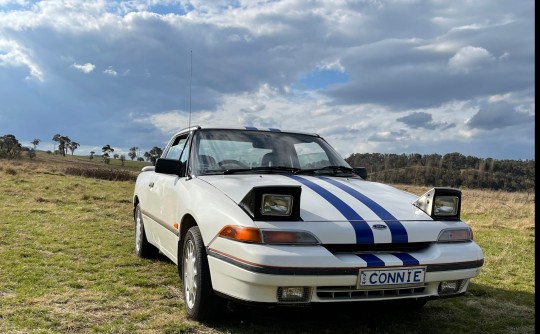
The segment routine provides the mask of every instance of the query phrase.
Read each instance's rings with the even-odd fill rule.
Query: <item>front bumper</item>
[[[474,242],[454,244],[444,244],[434,243],[424,249],[406,254],[386,253],[365,254],[339,253],[334,254],[321,246],[275,246],[246,244],[218,238],[207,251],[213,287],[216,292],[229,298],[249,302],[272,303],[292,303],[282,299],[278,292],[279,288],[298,287],[305,289],[306,297],[296,302],[305,303],[319,303],[353,301],[375,301],[414,298],[433,298],[457,296],[463,294],[467,289],[470,279],[478,275],[483,264],[483,255],[479,246]],[[363,287],[358,284],[360,270],[370,270],[383,269],[416,268],[425,267],[424,281],[420,284],[389,285],[373,287]],[[457,281],[458,289],[452,293],[441,293],[440,284],[444,281]],[[369,260],[373,257],[379,260],[375,262]]]

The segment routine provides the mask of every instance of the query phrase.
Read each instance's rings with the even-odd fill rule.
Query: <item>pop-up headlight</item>
[[[255,187],[250,191],[246,195],[239,204],[254,220],[261,220],[274,221],[278,220],[295,221],[300,220],[300,204],[301,186],[272,186],[270,187]]]
[[[262,196],[261,214],[265,215],[282,216],[289,216],[292,214],[292,210],[294,199],[293,195],[269,194],[264,193]]]
[[[441,220],[460,220],[461,192],[460,190],[452,188],[440,188],[434,187],[423,195],[416,201],[412,204],[414,205],[429,215],[434,219]]]

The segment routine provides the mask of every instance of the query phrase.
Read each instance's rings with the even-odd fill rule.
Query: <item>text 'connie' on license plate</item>
[[[379,286],[390,285],[413,284],[423,283],[425,275],[425,267],[417,267],[413,268],[386,269],[380,270],[361,270],[359,278],[359,286]]]

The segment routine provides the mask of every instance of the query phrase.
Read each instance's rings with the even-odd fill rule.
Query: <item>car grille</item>
[[[416,243],[390,243],[368,244],[327,244],[321,245],[325,248],[332,253],[367,253],[365,252],[374,253],[397,252],[409,252],[420,251],[428,247],[432,242],[418,242]]]
[[[329,287],[318,287],[316,291],[317,295],[320,300],[331,300],[335,301],[344,300],[342,301],[351,300],[373,300],[394,297],[411,297],[415,296],[419,297],[425,295],[426,285],[420,285],[418,286],[399,287],[388,289],[369,289],[359,290],[353,286],[345,287],[341,286]]]

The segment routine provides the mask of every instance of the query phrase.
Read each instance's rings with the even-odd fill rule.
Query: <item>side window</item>
[[[182,152],[182,150],[185,144],[187,139],[187,135],[183,135],[176,138],[174,143],[173,144],[169,149],[166,154],[165,158],[170,159],[180,159],[180,156]]]

